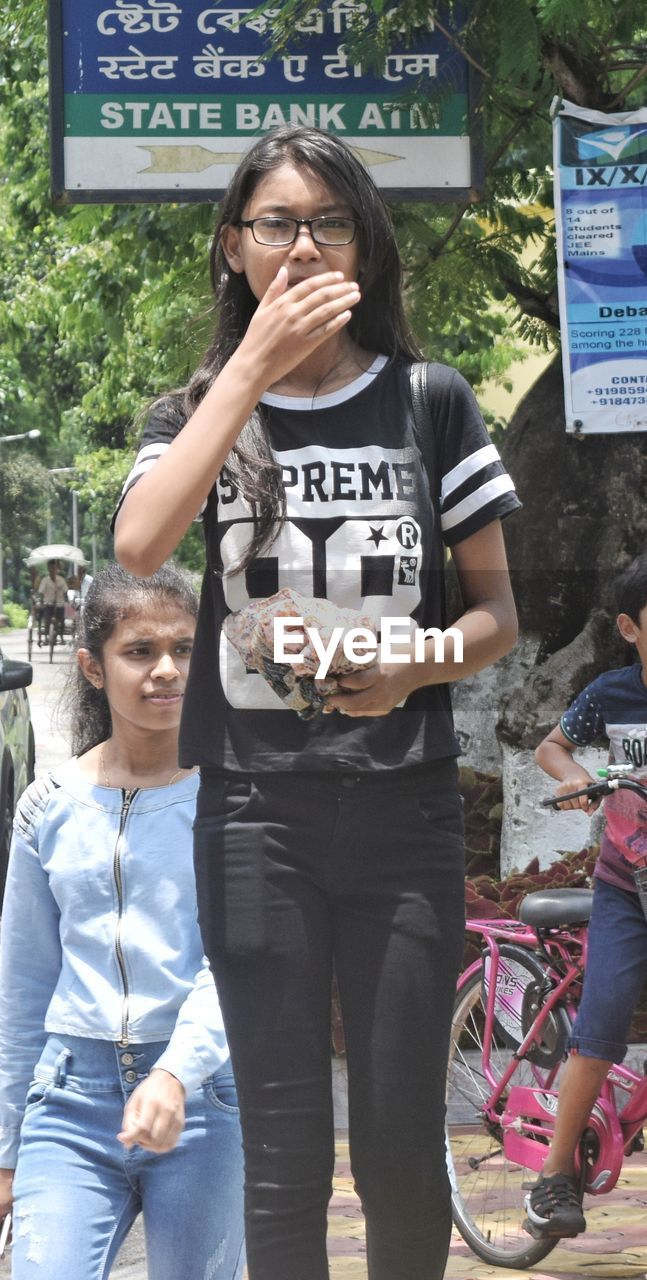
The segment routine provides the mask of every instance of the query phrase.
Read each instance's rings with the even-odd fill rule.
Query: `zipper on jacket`
[[[124,901],[123,896],[122,855],[123,837],[128,814],[139,788],[131,790],[122,790],[123,799],[118,834],[113,857],[113,871],[117,891],[118,905],[118,915],[115,942],[116,957],[121,977],[123,989],[121,1038],[119,1044],[125,1048],[128,1044],[128,1022],[129,988],[122,943]]]

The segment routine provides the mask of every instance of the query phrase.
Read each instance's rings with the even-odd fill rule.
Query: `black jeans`
[[[442,1280],[447,1256],[451,1223],[444,1140],[445,1073],[455,984],[463,942],[463,863],[462,812],[454,759],[395,773],[229,776],[203,770],[194,830],[200,923],[221,999],[239,1096],[245,1153],[247,1250],[250,1280],[324,1280],[329,1276],[326,1253],[326,1214],[332,1186],[334,1139],[331,1087],[330,997],[333,963],[337,975],[347,1046],[351,1167],[366,1219],[369,1276],[374,1280]]]

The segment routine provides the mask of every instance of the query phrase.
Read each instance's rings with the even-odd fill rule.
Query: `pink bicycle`
[[[581,993],[592,892],[584,888],[533,892],[522,901],[518,921],[504,919],[468,920],[467,930],[482,939],[482,955],[460,976],[455,1003],[447,1083],[447,1156],[455,1226],[471,1249],[486,1262],[509,1268],[529,1267],[544,1257],[559,1243],[556,1238],[533,1240],[523,1228],[525,1195],[541,1171],[554,1128],[560,1073],[566,1058],[567,1041]],[[578,1153],[581,1189],[592,1195],[604,1195],[616,1185],[625,1157],[643,1148],[642,1128],[647,1116],[647,1078],[620,1064],[609,1072],[589,1119]],[[571,795],[602,796],[621,786],[647,797],[647,788],[625,775],[633,766],[609,766],[600,782]]]

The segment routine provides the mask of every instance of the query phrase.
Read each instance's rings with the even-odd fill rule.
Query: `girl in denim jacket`
[[[137,1213],[143,1211],[150,1280],[237,1280],[243,1273],[242,1156],[237,1103],[219,1004],[197,925],[191,836],[198,776],[177,765],[177,734],[198,606],[185,577],[168,566],[142,582],[113,564],[96,577],[88,593],[74,689],[73,759],[32,784],[22,796],[16,815],[1,934],[0,1003],[0,1213],[13,1208],[13,1279],[47,1275],[47,1280],[104,1280]]]

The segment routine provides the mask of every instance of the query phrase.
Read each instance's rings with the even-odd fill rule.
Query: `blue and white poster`
[[[610,115],[584,109],[559,99],[553,107],[556,227],[558,251],[558,275],[567,431],[582,433],[615,433],[647,430],[647,107],[630,113]]]

